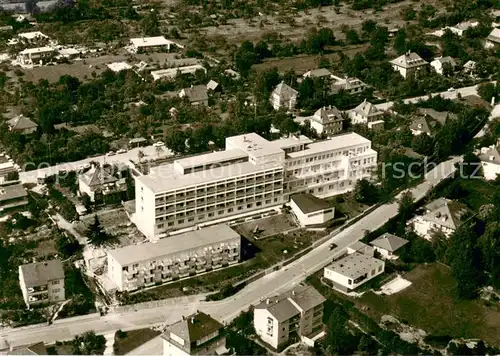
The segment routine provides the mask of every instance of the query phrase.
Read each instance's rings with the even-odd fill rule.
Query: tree
[[[329,354],[335,354],[340,355],[347,354],[351,354],[353,350],[357,348],[357,343],[353,343],[353,338],[347,327],[347,323],[349,318],[348,314],[341,305],[337,305],[333,310],[327,322],[327,334],[324,343],[325,351]]]
[[[414,205],[414,198],[412,193],[408,190],[404,192],[403,193],[399,200],[398,212],[400,220],[400,221],[405,222],[410,219],[413,213]]]
[[[64,257],[62,258],[68,258],[72,256],[76,253],[81,249],[81,245],[79,243],[75,238],[64,233],[58,233],[58,236],[56,242],[58,252]]]
[[[450,245],[447,252],[447,259],[450,265],[452,274],[457,284],[456,290],[458,298],[469,299],[473,299],[477,297],[481,281],[481,274],[479,252],[476,247],[477,236],[475,232],[472,224],[462,223],[450,237]]]
[[[430,156],[433,154],[434,150],[435,143],[432,137],[428,135],[424,134],[412,136],[411,147],[414,151],[418,153],[426,156]]]
[[[356,31],[352,29],[348,29],[345,33],[346,40],[347,44],[357,44],[361,43],[361,41]]]
[[[484,83],[479,85],[478,89],[478,93],[485,101],[489,102],[493,99],[492,98],[497,96],[497,89],[494,83]]]
[[[159,21],[158,18],[157,11],[153,10],[148,13],[141,21],[141,28],[144,35],[151,36],[155,36],[160,35]]]
[[[465,154],[462,162],[456,164],[458,165],[459,173],[461,178],[471,179],[480,178],[483,176],[482,171],[482,167],[480,159],[473,153],[469,152],[470,153]]]
[[[407,49],[406,34],[405,30],[401,29],[403,30],[398,31],[395,37],[393,47],[396,51],[398,54],[402,54],[406,52]]]
[[[378,189],[374,184],[369,181],[365,179],[357,180],[354,190],[354,196],[357,201],[365,204],[370,205],[374,204],[378,202],[380,198],[380,193]]]
[[[72,342],[73,352],[74,355],[98,355],[103,353],[105,348],[106,342],[106,338],[102,335],[96,335],[94,331],[90,330],[80,335],[75,336]]]
[[[98,217],[97,214],[94,217],[94,222],[88,227],[86,235],[88,238],[90,243],[96,246],[100,246],[104,245],[109,242],[109,241],[111,237],[107,234],[102,226]]]

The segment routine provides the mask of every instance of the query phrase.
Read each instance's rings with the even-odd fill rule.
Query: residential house
[[[18,132],[22,134],[31,134],[37,131],[38,125],[30,119],[22,115],[19,115],[14,118],[10,120],[7,121],[7,125],[8,125],[10,130]]]
[[[353,109],[349,110],[348,114],[353,124],[362,124],[366,125],[371,129],[379,129],[384,127],[384,119],[383,121],[384,112],[380,110],[374,105],[365,99],[364,101]]]
[[[112,71],[116,73],[120,72],[121,71],[133,69],[131,65],[124,61],[119,61],[121,62],[115,62],[106,64],[107,67]]]
[[[214,92],[219,91],[221,90],[221,86],[216,81],[212,80],[210,80],[207,84],[207,90],[210,90]]]
[[[225,75],[234,79],[235,80],[239,80],[241,77],[241,75],[237,72],[231,69],[227,69],[225,70],[224,71],[224,75]]]
[[[318,69],[310,70],[303,74],[303,78],[331,78],[332,74],[328,69],[324,68],[316,68]]]
[[[18,63],[22,66],[30,68],[34,66],[40,66],[51,61],[56,54],[56,50],[53,47],[45,46],[44,47],[30,48],[25,49],[19,52],[17,58]]]
[[[413,135],[426,134],[430,136],[434,136],[439,128],[443,126],[449,119],[454,120],[458,118],[455,114],[447,112],[439,112],[433,109],[429,108],[420,108],[417,112],[416,116],[413,120],[410,126],[410,129]]]
[[[465,205],[459,202],[443,198],[439,198],[426,205],[424,208],[424,213],[413,218],[409,223],[413,225],[414,231],[420,236],[431,241],[434,233],[441,233],[448,237],[455,231],[460,224],[461,220],[468,212],[468,210]]]
[[[485,44],[485,48],[492,48],[499,45],[500,43],[500,28],[494,28],[488,36],[487,36]]]
[[[230,351],[226,347],[226,339],[223,325],[209,315],[198,311],[190,316],[185,317],[173,324],[169,325],[161,336],[163,340],[163,356],[210,355],[221,355],[226,354]]]
[[[25,346],[17,347],[7,353],[7,355],[18,355],[20,356],[25,355],[23,356],[30,355],[49,355],[49,354],[45,345],[42,341],[37,343]]]
[[[78,180],[79,192],[82,194],[87,194],[92,202],[100,199],[104,196],[121,192],[126,191],[126,183],[124,178],[118,178],[113,175],[114,166],[109,166],[103,167],[99,165],[95,165],[88,171],[79,175]]]
[[[475,77],[476,73],[476,68],[477,64],[475,61],[469,60],[463,66],[463,72],[466,74],[470,75],[471,77]]]
[[[500,173],[500,145],[496,144],[498,145],[493,145],[486,147],[481,148],[480,153],[478,156],[481,162],[481,166],[483,170],[484,178],[487,180],[495,180]]]
[[[253,323],[256,332],[262,341],[277,350],[292,342],[301,341],[305,342],[312,346],[316,337],[321,336],[323,332],[323,326],[322,322],[323,314],[323,304],[326,299],[316,290],[310,286],[299,285],[292,290],[272,298],[268,298],[255,306]]]
[[[192,105],[202,105],[209,106],[208,97],[207,86],[203,85],[197,85],[195,86],[191,86],[190,88],[186,88],[182,89],[179,93],[179,98],[187,98]]]
[[[341,90],[349,94],[356,94],[360,93],[366,89],[368,85],[359,79],[351,77],[346,77],[342,78],[334,75],[332,75],[333,82],[332,83],[331,92],[334,94],[339,93]]]
[[[290,202],[290,206],[301,226],[321,225],[326,223],[334,218],[335,209],[331,204],[324,200],[316,197],[310,194],[302,193],[291,195]]]
[[[424,70],[428,64],[428,63],[417,54],[413,52],[408,52],[390,61],[394,71],[398,71],[405,79],[415,75],[419,71]]]
[[[333,288],[344,293],[350,292],[370,280],[383,273],[385,269],[385,265],[384,261],[378,259],[360,252],[354,252],[344,256],[324,268],[324,273],[323,278],[331,284]]]
[[[389,233],[385,233],[369,243],[374,247],[374,248],[383,258],[388,259],[395,259],[398,257],[393,253],[408,243],[408,240],[402,238],[398,236]]]
[[[11,210],[23,207],[28,204],[28,195],[25,189],[21,183],[10,184],[0,185],[0,215],[1,215]]]
[[[0,184],[3,184],[9,181],[13,181],[12,177],[16,172],[17,174],[18,170],[13,160],[8,156],[1,152],[0,157]]]
[[[239,263],[241,251],[241,236],[226,224],[220,224],[171,236],[151,242],[128,246],[108,251],[107,255],[108,267],[107,274],[109,278],[117,287],[119,291],[132,291],[142,287],[146,287],[165,282]],[[185,218],[190,219],[190,215],[186,214]]]
[[[288,111],[293,111],[295,107],[298,95],[298,91],[292,88],[283,82],[279,83],[271,94],[270,100],[272,107],[276,110],[285,109]]]
[[[341,112],[334,106],[332,106],[319,108],[310,119],[311,128],[315,129],[318,135],[323,135],[332,136],[343,131],[344,119]]]
[[[64,280],[65,276],[63,266],[61,260],[51,260],[27,264],[19,266],[19,275],[20,285],[24,300],[28,308],[38,305],[64,301],[65,299],[65,287]]]
[[[457,66],[457,64],[455,60],[451,57],[447,56],[448,57],[439,57],[433,60],[430,64],[431,67],[434,68],[435,72],[441,75],[444,75],[447,69],[446,70],[447,66],[452,72],[454,72]]]
[[[465,31],[472,28],[476,27],[480,24],[479,23],[478,21],[466,21],[457,24],[453,26],[449,26],[445,27],[445,30],[449,30],[460,37],[462,37]]]

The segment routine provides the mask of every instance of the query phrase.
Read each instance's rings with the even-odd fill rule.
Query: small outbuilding
[[[290,199],[290,205],[301,226],[321,225],[333,219],[334,217],[334,208],[327,202],[310,194],[301,193],[299,194],[294,194]]]
[[[402,238],[395,235],[389,233],[385,233],[369,243],[374,247],[374,249],[380,253],[382,257],[387,259],[391,259],[395,258],[394,253],[396,251],[408,243],[408,240]]]

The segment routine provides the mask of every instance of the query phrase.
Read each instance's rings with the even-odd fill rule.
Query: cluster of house
[[[291,343],[300,341],[310,346],[314,346],[315,341],[324,336],[323,313],[325,298],[311,286],[301,285],[287,292],[264,300],[255,306],[253,323],[256,333],[264,344],[271,349],[280,350]],[[168,326],[162,335],[163,341],[163,355],[167,356],[190,355],[222,355],[231,352],[227,348],[224,327],[221,323],[205,313],[199,311],[194,314],[186,317],[173,324]]]

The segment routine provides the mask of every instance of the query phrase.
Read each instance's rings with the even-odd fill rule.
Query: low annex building
[[[128,246],[108,251],[107,259],[108,263],[108,269],[107,274],[110,280],[117,286],[119,291],[130,291],[164,282],[171,281],[176,279],[238,263],[240,259],[241,249],[241,236],[225,224],[220,224],[193,231],[167,237],[155,242],[151,242]]]
[[[355,290],[358,287],[370,280],[383,273],[385,268],[385,262],[368,255],[358,252],[354,252],[343,257],[335,261],[324,269],[324,278],[332,284],[333,288],[345,293]]]
[[[496,144],[498,145],[493,145],[486,147],[481,148],[480,153],[477,157],[480,159],[483,172],[485,180],[495,180],[500,173],[500,145]]]
[[[292,195],[290,199],[290,205],[301,226],[321,225],[333,219],[335,209],[326,201],[309,194],[300,193]]]
[[[208,91],[207,86],[203,85],[190,86],[192,87],[182,89],[179,93],[179,98],[187,98],[192,105],[203,105],[208,106],[209,102],[208,101]]]
[[[19,266],[19,280],[24,300],[28,308],[34,306],[64,301],[65,299],[65,287],[64,280],[65,276],[63,266],[61,260],[52,260],[48,261],[38,262]]]
[[[183,319],[168,326],[165,331],[161,336],[163,340],[163,356],[211,355],[222,355],[230,352],[226,347],[226,339],[223,325],[209,315],[199,311],[189,316],[181,318]]]
[[[170,51],[172,45],[174,45],[180,48],[185,47],[167,39],[163,36],[155,36],[153,37],[148,37],[134,38],[130,39],[129,50],[134,53],[140,53],[152,49],[159,50],[157,49]]]
[[[323,331],[323,304],[326,300],[317,290],[310,286],[299,286],[291,290],[275,297],[269,298],[256,305],[254,309],[254,318],[253,322],[257,335],[266,343],[275,349],[279,349],[285,345],[294,341],[303,341],[313,347],[316,337],[320,337]]]

